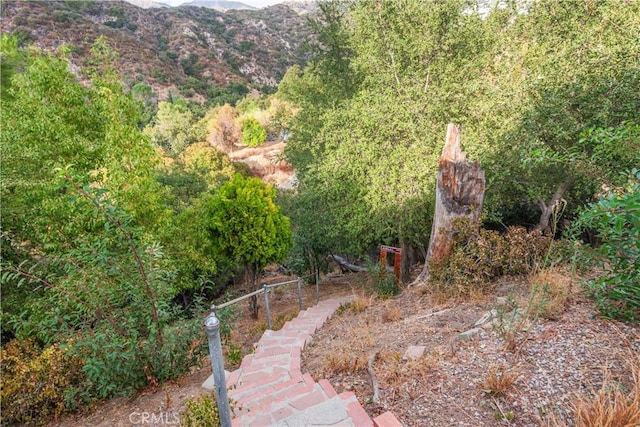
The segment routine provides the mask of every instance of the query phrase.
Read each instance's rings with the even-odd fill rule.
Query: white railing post
[[[269,287],[267,284],[263,285],[265,302],[265,308],[267,319],[267,329],[271,330],[272,327],[271,322],[270,312],[269,301]]]

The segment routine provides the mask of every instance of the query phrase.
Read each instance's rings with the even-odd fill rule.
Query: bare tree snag
[[[367,367],[367,371],[371,379],[372,386],[373,390],[373,396],[372,401],[375,405],[379,405],[380,401],[379,394],[379,382],[377,378],[373,369],[373,366],[377,357],[378,357],[378,351],[373,354],[369,356]]]
[[[558,187],[549,204],[545,203],[542,199],[538,200],[538,204],[541,209],[541,215],[538,223],[533,230],[540,231],[544,231],[549,225],[551,216],[556,208],[560,203],[564,194],[571,186],[575,180],[575,177],[570,176]]]
[[[460,135],[460,128],[453,124],[449,124],[444,148],[439,163],[436,192],[435,209],[429,245],[423,270],[411,285],[424,285],[429,279],[429,262],[436,259],[444,259],[450,255],[452,248],[452,223],[454,219],[461,217],[468,217],[474,222],[478,221],[481,213],[485,187],[485,175],[477,162],[469,163],[466,158],[466,153],[461,150]]]

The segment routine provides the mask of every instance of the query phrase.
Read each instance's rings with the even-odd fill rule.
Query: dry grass
[[[354,298],[349,305],[350,310],[356,313],[362,313],[367,309],[373,304],[374,296],[362,296],[362,295]]]
[[[632,384],[626,389],[620,384],[612,379],[611,375],[607,373],[600,389],[591,399],[580,397],[574,404],[576,415],[576,427],[637,427],[640,423],[640,360],[635,358],[628,361],[632,376]]]
[[[490,369],[482,384],[482,387],[485,392],[494,396],[504,396],[512,389],[520,374],[512,370],[508,370],[504,365],[500,367],[495,367]]]
[[[291,320],[297,317],[299,311],[296,307],[296,309],[290,311],[276,316],[272,323],[272,330],[276,331],[281,329],[286,322]]]
[[[371,347],[375,344],[375,339],[372,329],[366,324],[351,325],[346,335],[346,340],[343,345],[335,347],[322,358],[321,370],[325,376],[338,374],[342,373],[351,374],[367,369],[368,357]],[[350,324],[353,318],[351,315],[340,319],[340,321]]]
[[[382,318],[383,322],[395,322],[400,320],[403,318],[402,313],[399,307],[386,304],[384,310],[382,314]]]
[[[551,268],[542,270],[535,274],[530,279],[530,313],[542,318],[552,320],[557,320],[564,311],[568,300],[572,292],[572,281],[570,275],[565,271],[559,268]]]
[[[326,354],[324,358],[323,370],[325,374],[333,375],[338,374],[352,374],[361,371],[366,370],[367,366],[367,359],[365,356],[356,354],[343,348],[343,351],[337,351]]]
[[[396,352],[381,352],[376,365],[376,371],[383,389],[397,391],[405,397],[412,400],[416,399],[423,394],[426,387],[433,383],[435,374],[438,368],[440,357],[436,355],[432,354],[413,360],[404,361],[400,353]]]

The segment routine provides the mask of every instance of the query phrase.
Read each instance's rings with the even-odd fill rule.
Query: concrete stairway
[[[346,302],[350,299],[333,299],[323,301],[316,306],[300,312],[296,318],[286,323],[281,330],[275,331],[267,330],[257,344],[253,354],[245,356],[239,368],[227,377],[228,395],[237,403],[233,421],[233,426],[254,427],[287,426],[292,427],[315,426],[387,427],[401,427],[401,423],[389,411],[372,420],[362,407],[353,393],[349,392],[338,394],[328,380],[321,380],[316,383],[310,375],[301,373],[301,351],[311,340],[312,334],[326,322],[342,303]]]

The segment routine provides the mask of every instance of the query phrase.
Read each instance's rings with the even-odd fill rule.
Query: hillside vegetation
[[[53,1],[49,2],[12,2],[4,2],[1,10],[2,32],[16,32],[22,41],[35,43],[39,47],[50,50],[65,44],[70,46],[69,61],[77,67],[87,66],[91,45],[101,35],[120,56],[114,65],[122,73],[122,77],[129,86],[139,83],[148,84],[166,100],[169,91],[202,100],[211,96],[214,86],[223,88],[232,83],[243,83],[259,90],[265,87],[274,88],[289,66],[305,63],[306,57],[300,45],[310,34],[305,18],[286,5],[279,5],[259,10],[231,10],[225,13],[209,8],[190,6],[167,8],[143,9],[122,1],[96,2]]]
[[[376,266],[379,245],[403,247],[405,280],[412,266],[422,262],[431,232],[438,162],[448,122],[461,124],[463,149],[486,171],[487,185],[480,223],[456,222],[449,256],[425,262],[432,275],[422,286],[433,304],[491,296],[504,276],[543,274],[558,265],[566,266],[602,316],[636,323],[640,317],[640,42],[640,3],[619,0],[566,2],[545,1],[507,2],[488,9],[484,2],[411,0],[405,1],[326,1],[304,31],[296,14],[285,6],[223,13],[203,8],[145,9],[114,2],[9,2],[3,5],[3,34],[0,40],[1,155],[3,424],[39,423],[114,396],[128,395],[179,376],[201,360],[207,349],[200,319],[211,301],[230,299],[234,282],[245,292],[258,288],[263,268],[274,263],[311,281],[327,270],[334,254],[368,266],[374,290],[384,299],[400,292],[405,284]],[[293,173],[281,192],[261,179],[268,171]],[[234,162],[254,149],[269,156],[268,164]],[[247,88],[278,83],[277,92],[261,96]],[[295,54],[303,42],[310,59],[303,64]],[[535,297],[545,301],[557,297],[544,287]],[[250,311],[257,316],[260,307],[254,298]],[[296,41],[283,39],[287,27]],[[268,147],[284,146],[283,156]]]

